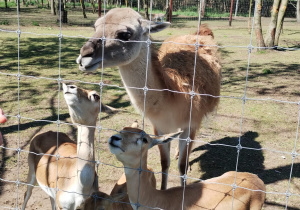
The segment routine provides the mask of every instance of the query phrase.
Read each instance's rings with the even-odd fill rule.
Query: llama
[[[70,115],[73,122],[77,124],[78,129],[77,140],[77,144],[68,137],[65,133],[59,132],[59,133],[50,131],[38,134],[32,138],[30,145],[30,152],[28,156],[29,171],[27,180],[28,184],[24,197],[24,201],[22,209],[24,210],[29,199],[32,193],[33,186],[37,183],[50,197],[52,209],[74,210],[78,207],[83,204],[84,200],[92,193],[98,190],[98,180],[95,172],[94,143],[95,127],[100,108],[100,95],[94,91],[90,91],[79,88],[74,85],[67,85],[63,84],[63,89],[64,97],[68,106]],[[60,153],[58,161],[55,156],[48,156],[57,154]],[[103,107],[110,112],[110,108]],[[43,155],[37,155],[32,153],[40,153]],[[56,187],[60,190],[56,193]]]
[[[184,35],[167,39],[157,52],[153,46],[149,52],[147,46],[149,34],[161,31],[169,26],[168,22],[160,23],[150,22],[142,18],[140,14],[129,8],[117,8],[109,11],[105,16],[95,21],[95,33],[81,49],[77,61],[80,70],[87,72],[96,70],[99,66],[108,67],[118,66],[122,80],[132,103],[137,110],[145,111],[145,115],[153,125],[155,136],[177,131],[179,127],[183,132],[180,136],[179,146],[178,167],[181,176],[186,173],[186,162],[192,147],[192,141],[185,141],[182,139],[194,139],[203,117],[215,109],[219,101],[221,76],[221,66],[219,62],[218,54],[212,31],[205,26],[200,26],[199,35]],[[161,189],[167,189],[167,175],[170,164],[170,144],[159,145],[161,157],[162,175]],[[144,106],[144,92],[148,88],[145,107]],[[196,43],[201,44],[197,47],[196,62],[195,64],[195,56]],[[164,90],[168,89],[173,91],[156,91],[152,89]],[[190,143],[187,152],[187,142]],[[104,47],[104,54],[101,53]],[[145,80],[147,75],[147,84]],[[185,92],[183,94],[177,92]]]
[[[208,209],[224,210],[224,209],[247,210],[257,210],[261,209],[265,199],[265,186],[262,180],[255,175],[250,173],[230,171],[220,176],[197,183],[191,184],[184,187],[175,187],[164,190],[157,190],[151,186],[148,178],[149,174],[143,170],[147,169],[147,158],[149,149],[156,145],[167,143],[176,137],[180,135],[180,132],[167,135],[163,140],[153,139],[138,128],[125,127],[120,133],[112,136],[109,140],[109,146],[111,153],[115,155],[118,160],[124,165],[129,198],[132,204],[133,209],[137,209],[137,201],[140,210],[151,208],[168,209],[176,210],[185,209],[185,210]],[[142,154],[141,159],[137,158]],[[137,185],[137,180],[141,181]],[[138,170],[141,166],[142,171]],[[184,203],[183,200],[183,191],[184,193]],[[233,189],[234,183],[236,187]]]

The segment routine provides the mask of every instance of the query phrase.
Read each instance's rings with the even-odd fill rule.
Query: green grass
[[[252,51],[248,70],[248,47],[251,38],[247,28],[247,18],[234,22],[232,27],[228,27],[228,21],[202,21],[211,27],[219,45],[230,47],[221,48],[220,53],[222,64],[222,84],[221,95],[229,98],[221,98],[217,111],[211,116],[204,120],[190,157],[191,171],[187,172],[189,177],[208,178],[219,175],[229,170],[235,170],[236,160],[236,150],[230,147],[222,147],[221,144],[236,145],[241,132],[242,146],[258,149],[254,150],[243,149],[239,161],[238,171],[249,171],[257,174],[265,181],[268,192],[284,193],[287,187],[292,160],[290,154],[294,148],[298,123],[299,105],[265,100],[269,98],[294,102],[299,101],[299,91],[300,80],[298,51]],[[63,80],[74,80],[77,85],[84,88],[100,91],[99,83],[101,78],[106,85],[102,91],[102,102],[120,110],[120,112],[112,116],[101,113],[101,125],[104,129],[96,139],[100,138],[99,150],[100,160],[104,163],[121,166],[107,148],[107,139],[117,130],[130,125],[135,119],[142,123],[142,116],[134,110],[124,89],[117,86],[123,86],[117,68],[104,69],[102,78],[100,71],[88,74],[79,71],[75,61],[81,47],[88,39],[68,37],[76,35],[89,36],[93,34],[92,25],[98,14],[87,13],[88,19],[83,19],[80,11],[70,11],[69,24],[62,26],[63,39],[61,45],[61,63],[59,67],[59,29],[56,22],[57,16],[51,16],[48,9],[29,8],[21,7],[20,19],[22,32],[31,32],[39,34],[21,33],[20,40],[20,59],[18,63],[18,37],[16,33],[0,32],[0,107],[9,115],[8,122],[0,127],[5,139],[4,147],[15,148],[20,147],[26,151],[30,140],[36,133],[51,130],[57,130],[57,124],[44,121],[56,121],[59,115],[61,122],[70,122],[67,107],[63,99],[57,80],[59,73]],[[1,164],[0,177],[4,179],[15,180],[19,169],[21,181],[26,182],[27,166],[27,152],[21,152],[19,164],[17,155],[14,151],[1,149]],[[165,30],[152,35],[154,40],[161,41],[170,36],[193,33],[199,24],[195,21],[178,21]],[[99,183],[102,190],[109,193],[113,185],[123,172],[123,169],[114,168],[108,165],[100,165]],[[287,47],[298,46],[300,42],[295,22],[284,22],[284,32],[280,39],[280,44]],[[1,187],[0,206],[14,208],[16,190],[15,185],[4,182]],[[15,10],[1,10],[0,23],[8,22],[10,24],[1,24],[0,29],[17,30]],[[50,203],[41,189],[37,188],[33,191],[31,210],[44,205],[43,209],[50,209]],[[264,210],[282,209],[285,202],[285,196],[268,194]],[[300,194],[300,176],[300,161],[298,156],[294,161],[293,176],[290,189],[294,194]],[[159,154],[157,147],[150,150],[149,164],[156,172],[160,171]],[[58,129],[68,134],[72,139],[76,139],[76,131],[73,125],[62,124]],[[299,208],[299,196],[291,196],[288,203],[289,208]],[[248,72],[248,76],[246,98],[260,100],[246,100],[244,107],[241,99],[245,92],[245,77]],[[172,157],[170,173],[178,176],[177,163]],[[169,186],[178,186],[180,180],[176,177],[169,177]],[[152,127],[146,119],[145,130],[152,134]],[[270,21],[263,19],[264,34]],[[174,156],[176,144],[173,142],[170,157]],[[283,151],[288,153],[275,153],[261,148]],[[19,112],[22,117],[19,127],[16,116]],[[21,76],[19,84],[16,75],[18,71],[18,64]],[[19,189],[20,194],[24,193],[26,187],[22,185]],[[23,200],[21,195],[17,203],[22,204]],[[241,114],[243,113],[243,123],[241,127]],[[158,185],[161,177],[157,175]],[[299,153],[298,143],[295,150]],[[237,48],[231,46],[246,46]],[[188,179],[188,184],[194,181]],[[89,81],[96,84],[87,84]],[[256,45],[255,39],[252,44]],[[37,23],[39,27],[32,24]]]
[[[9,21],[7,20],[2,20],[1,22],[0,20],[0,25],[9,25]]]
[[[16,7],[17,4],[13,1],[8,1],[7,4],[8,8],[15,7]],[[0,8],[5,8],[5,2],[4,1],[0,1]]]

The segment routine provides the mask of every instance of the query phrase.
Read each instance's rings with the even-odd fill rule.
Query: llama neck
[[[144,90],[140,90],[132,88],[127,87],[131,87],[144,88],[146,84],[149,89],[164,89],[165,87],[164,83],[161,77],[157,73],[157,69],[153,69],[152,56],[157,56],[151,54],[151,50],[149,50],[149,54],[147,56],[147,47],[142,47],[139,56],[133,61],[127,65],[119,66],[120,73],[124,84],[133,104],[139,107],[139,108],[143,107],[144,97]],[[147,99],[151,104],[151,101],[156,102],[164,95],[159,94],[155,91],[147,91]],[[145,82],[146,76],[147,72],[147,85]],[[147,63],[147,57],[148,56],[149,60]],[[148,69],[146,68],[148,63]]]
[[[79,182],[84,186],[88,186],[93,183],[94,179],[90,178],[93,177],[95,172],[94,153],[94,144],[95,128],[93,127],[88,127],[80,125],[78,126],[77,147],[77,175],[79,178]]]

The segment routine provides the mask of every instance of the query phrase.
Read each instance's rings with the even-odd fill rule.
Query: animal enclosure
[[[204,21],[212,30],[219,49],[222,66],[222,76],[220,102],[216,111],[204,120],[196,136],[189,160],[190,168],[187,173],[187,185],[218,176],[228,171],[250,172],[258,175],[266,184],[266,199],[263,209],[300,209],[300,170],[299,147],[300,93],[299,89],[300,69],[299,51],[300,41],[295,20],[286,18],[279,50],[255,51],[256,44],[253,31],[248,32],[247,23],[248,19],[240,18],[233,22],[232,27],[228,27],[228,23],[223,21]],[[108,194],[116,182],[124,171],[122,164],[108,151],[108,137],[137,120],[147,133],[153,134],[152,126],[148,120],[134,110],[120,78],[117,68],[104,68],[92,73],[80,72],[75,61],[81,47],[93,34],[93,28],[75,24],[77,19],[81,17],[81,13],[74,13],[70,16],[72,25],[55,24],[56,18],[29,8],[17,13],[16,8],[6,11],[1,9],[0,22],[7,19],[12,25],[0,25],[0,105],[9,120],[0,127],[5,143],[1,146],[0,193],[0,206],[4,209],[16,209],[22,207],[28,170],[27,159],[30,140],[35,134],[49,130],[65,132],[71,139],[76,140],[76,131],[70,120],[67,108],[62,96],[61,83],[75,84],[79,87],[95,90],[101,95],[101,102],[119,109],[118,113],[111,115],[101,112],[98,119],[95,142],[97,170],[99,178],[99,189]],[[172,36],[196,33],[199,21],[182,22],[178,21],[168,29],[152,35],[152,44],[159,47],[164,40]],[[50,200],[40,187],[36,186],[27,205],[27,209],[50,209]],[[172,145],[168,187],[179,186],[180,180],[175,157],[178,140],[173,140]],[[152,148],[149,152],[148,164],[153,168],[158,185],[161,180],[161,170],[159,152],[157,148]],[[89,14],[85,24],[90,24],[96,20],[96,15]],[[270,20],[262,18],[264,33]],[[31,21],[40,21],[38,26],[33,26]]]

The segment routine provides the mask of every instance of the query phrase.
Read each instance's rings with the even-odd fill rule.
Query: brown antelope
[[[126,127],[118,134],[112,136],[109,140],[109,147],[111,152],[115,155],[117,159],[123,163],[125,170],[126,180],[129,198],[132,204],[133,209],[137,209],[137,201],[140,206],[138,209],[142,210],[150,208],[173,210],[207,209],[222,210],[228,209],[241,210],[257,210],[261,209],[265,198],[265,186],[262,180],[255,175],[250,173],[237,172],[233,171],[225,173],[221,176],[206,180],[199,183],[190,184],[183,187],[175,187],[164,190],[157,190],[151,186],[148,178],[149,174],[143,170],[147,170],[147,161],[148,149],[156,145],[167,143],[181,133],[176,133],[168,136],[164,141],[152,138],[141,130],[136,128]],[[143,171],[140,172],[140,166]],[[139,185],[137,180],[140,180]]]
[[[100,96],[94,91],[89,91],[79,88],[74,85],[67,85],[63,84],[63,89],[64,97],[68,106],[70,115],[73,122],[77,124],[78,129],[77,140],[77,144],[69,138],[66,134],[59,132],[59,133],[50,131],[34,136],[30,144],[30,152],[28,158],[29,170],[27,180],[28,184],[24,197],[24,201],[22,209],[24,210],[29,199],[32,193],[33,186],[37,183],[50,197],[52,209],[74,210],[81,205],[90,194],[98,190],[98,183],[97,176],[95,172],[94,143],[95,128],[98,114],[100,109]],[[37,155],[32,153],[39,153],[42,155]],[[56,158],[55,155],[59,155],[59,159]],[[56,193],[56,187],[58,190]]]
[[[109,195],[99,191],[94,193],[91,197],[86,200],[84,206],[83,210],[132,210],[127,192],[126,179],[126,177],[124,173],[122,175],[114,187]],[[156,181],[152,168],[148,167],[147,168],[148,172],[149,170],[149,176],[148,176],[150,184],[153,188],[156,188]],[[138,128],[136,127],[138,127],[137,121],[130,126]]]
[[[183,132],[179,139],[194,139],[203,117],[214,110],[218,103],[220,94],[221,68],[219,61],[217,49],[211,30],[205,26],[200,26],[199,35],[186,35],[170,38],[164,42],[157,52],[152,44],[148,52],[149,33],[158,32],[168,27],[170,23],[156,23],[143,19],[140,14],[129,8],[118,8],[110,10],[104,17],[95,20],[95,33],[81,49],[77,62],[81,71],[93,71],[102,66],[109,67],[118,66],[124,85],[132,103],[139,111],[145,111],[145,115],[153,124],[155,136],[177,131],[179,127]],[[170,164],[170,144],[159,145],[161,155],[162,177],[161,189],[167,189],[167,175]],[[179,145],[178,167],[181,175],[186,173],[186,163],[192,146],[191,142],[187,152],[187,142],[182,140]],[[147,89],[146,104],[144,110],[144,93]],[[174,91],[155,91],[168,89]],[[197,49],[196,60],[195,55],[196,45]]]

